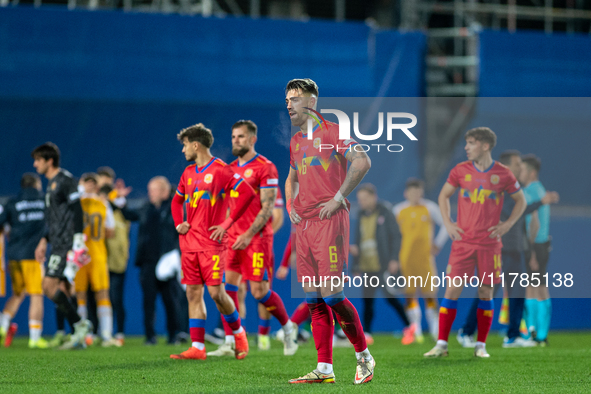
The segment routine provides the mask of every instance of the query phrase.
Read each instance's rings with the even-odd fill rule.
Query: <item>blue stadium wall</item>
[[[423,95],[423,61],[426,41],[423,33],[372,30],[364,24],[318,21],[302,22],[239,18],[207,18],[173,15],[72,11],[48,7],[40,9],[18,7],[0,9],[0,122],[3,126],[0,160],[4,176],[0,188],[0,195],[15,195],[22,172],[33,170],[30,152],[33,147],[48,140],[55,142],[63,153],[62,165],[76,175],[108,164],[134,188],[133,197],[144,197],[147,183],[152,176],[163,175],[175,183],[186,164],[175,135],[182,128],[201,121],[213,130],[216,141],[212,153],[226,161],[232,160],[229,132],[232,124],[239,119],[252,119],[258,124],[260,132],[257,150],[275,162],[283,183],[288,171],[290,124],[284,104],[284,86],[291,78],[310,77],[319,83],[321,97],[371,97],[380,92],[381,96],[414,97]],[[143,334],[141,298],[137,269],[133,265],[137,227],[132,228],[132,254],[126,283],[127,329],[128,334]],[[409,148],[405,157],[408,174],[393,174],[389,187],[399,189],[408,175],[418,175],[419,162],[418,147]],[[275,254],[281,256],[289,231],[286,225],[276,238]],[[53,307],[47,303],[46,332],[54,331]],[[256,329],[255,306],[251,301],[247,329]],[[285,298],[289,298],[289,285],[277,282],[276,288]],[[293,310],[300,300],[285,301],[288,309]],[[26,312],[21,311],[18,320],[26,328]],[[160,307],[158,322],[163,333],[164,318]],[[377,321],[376,329],[390,329]],[[213,315],[210,324],[218,320]]]

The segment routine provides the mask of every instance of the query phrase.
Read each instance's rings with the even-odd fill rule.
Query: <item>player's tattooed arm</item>
[[[265,188],[260,190],[261,209],[249,229],[245,233],[240,235],[232,246],[234,250],[247,248],[254,236],[261,231],[261,230],[272,216],[274,205],[277,194],[277,188]]]
[[[340,189],[342,195],[346,197],[356,188],[369,170],[371,166],[371,161],[367,153],[363,151],[359,152],[354,149],[350,149],[345,156],[347,160],[351,162],[344,182]]]
[[[340,194],[344,197],[348,196],[357,186],[361,181],[369,170],[371,166],[371,161],[368,155],[363,151],[359,152],[354,149],[350,149],[345,156],[352,164],[349,166],[345,180],[339,190]],[[335,197],[327,202],[319,205],[322,207],[318,217],[322,220],[325,218],[330,218],[333,213],[341,206],[342,202],[337,201]]]

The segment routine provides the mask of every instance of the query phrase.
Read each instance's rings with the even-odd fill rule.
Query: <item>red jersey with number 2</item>
[[[212,232],[209,228],[215,225],[220,225],[226,218],[228,207],[228,200],[227,196],[231,191],[249,193],[245,188],[251,188],[240,175],[234,173],[229,165],[214,156],[205,166],[199,168],[194,164],[187,167],[181,177],[176,194],[185,199],[185,204],[187,220],[191,227],[188,234],[179,236],[181,252],[189,252],[216,249],[225,246],[226,238],[222,242],[214,241],[209,238]]]
[[[517,180],[509,168],[495,161],[489,168],[484,171],[478,170],[472,161],[465,161],[455,166],[450,173],[446,182],[459,189],[458,202],[457,224],[464,232],[459,241],[453,241],[459,244],[465,244],[477,249],[490,249],[497,248],[502,245],[500,237],[491,239],[489,229],[499,223],[504,199],[504,192],[511,194],[520,191],[520,186]]]

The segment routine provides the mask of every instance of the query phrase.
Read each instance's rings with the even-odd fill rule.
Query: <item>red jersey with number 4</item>
[[[182,175],[176,192],[177,196],[184,198],[187,220],[191,227],[188,233],[179,237],[181,252],[191,252],[215,249],[225,246],[225,238],[221,242],[210,240],[211,232],[209,228],[215,225],[219,225],[226,219],[228,207],[228,200],[227,195],[232,191],[252,196],[252,190],[240,175],[234,173],[229,165],[214,156],[205,166],[199,168],[194,164],[187,167]],[[175,225],[182,223],[182,212],[180,219],[175,216]],[[175,214],[173,205],[173,215]]]
[[[509,168],[495,161],[487,170],[483,171],[478,170],[472,161],[466,161],[454,166],[446,182],[459,189],[457,223],[465,234],[460,234],[462,239],[454,242],[467,245],[479,249],[486,249],[497,248],[502,245],[500,237],[491,239],[489,229],[499,223],[503,204],[504,192],[511,194],[520,191],[520,186],[517,180]]]
[[[274,164],[263,156],[258,154],[247,162],[242,165],[239,164],[238,160],[233,161],[230,166],[235,173],[240,175],[254,190],[256,194],[255,198],[249,205],[246,211],[233,225],[228,231],[228,235],[231,242],[248,230],[261,210],[260,189],[278,188],[278,173]],[[273,236],[272,223],[272,216],[257,236]],[[230,206],[233,207],[234,198],[238,196],[238,191],[231,191]]]
[[[295,199],[293,207],[302,219],[318,219],[321,208],[319,204],[327,202],[335,196],[345,180],[347,171],[347,162],[345,156],[350,148],[358,143],[354,139],[339,140],[339,128],[337,124],[330,122],[324,122],[316,126],[311,133],[311,137],[299,130],[292,138],[290,144],[290,164],[292,169],[298,172],[299,192]],[[351,205],[345,199],[347,208]]]

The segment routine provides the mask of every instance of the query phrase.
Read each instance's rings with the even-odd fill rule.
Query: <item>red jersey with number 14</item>
[[[290,164],[292,169],[298,172],[299,192],[295,199],[293,207],[302,219],[318,219],[321,208],[319,204],[328,202],[338,192],[346,177],[347,169],[347,161],[345,156],[350,148],[358,143],[354,139],[339,140],[339,128],[337,124],[330,122],[323,122],[312,130],[310,138],[299,130],[292,138],[290,144]],[[348,208],[349,203],[345,200]]]
[[[260,193],[261,189],[278,188],[278,173],[274,164],[263,156],[258,154],[247,162],[242,165],[239,164],[238,160],[233,161],[230,166],[234,172],[242,176],[247,183],[253,188],[256,194],[255,198],[249,205],[246,211],[233,225],[228,231],[230,242],[248,230],[255,220],[261,209]],[[272,223],[272,216],[265,225],[258,235],[267,236],[273,236]],[[232,206],[234,199],[238,192],[231,192],[230,206]]]
[[[228,207],[228,197],[230,191],[252,195],[252,191],[243,178],[233,172],[230,166],[218,158],[213,157],[205,166],[199,168],[194,164],[187,167],[181,177],[176,194],[180,197],[184,198],[187,220],[191,227],[188,233],[179,237],[181,252],[191,252],[218,249],[225,246],[225,239],[220,242],[209,239],[212,232],[209,228],[215,225],[220,225],[226,218]],[[182,216],[180,221],[175,218],[175,226],[182,222]]]
[[[483,171],[478,170],[472,161],[465,161],[455,166],[450,173],[447,182],[456,188],[460,188],[458,198],[458,215],[457,224],[464,232],[459,241],[453,241],[461,244],[465,244],[477,249],[486,249],[497,248],[502,245],[500,238],[491,238],[489,229],[499,223],[504,199],[504,192],[511,194],[520,191],[520,186],[517,180],[509,168],[495,161],[487,170]]]

